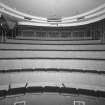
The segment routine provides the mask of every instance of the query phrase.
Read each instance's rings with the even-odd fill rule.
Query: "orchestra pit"
[[[105,42],[105,0],[0,0],[0,105],[105,105]]]

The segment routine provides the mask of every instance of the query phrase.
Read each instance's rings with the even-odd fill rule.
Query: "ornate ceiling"
[[[23,0],[0,0],[0,9],[1,13],[6,14],[4,15],[9,16],[15,19],[20,23],[18,24],[29,25],[33,25],[50,26],[71,26],[87,24],[100,20],[104,18],[105,18],[105,0],[59,0],[27,0],[29,1]],[[48,20],[51,19],[50,21]]]

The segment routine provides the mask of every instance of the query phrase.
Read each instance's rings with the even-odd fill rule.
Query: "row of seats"
[[[10,58],[19,59],[17,58],[27,59],[35,59],[37,58],[42,59],[40,58],[44,59],[42,58],[47,59],[47,58],[50,59],[78,59],[85,60],[83,59],[87,60],[96,59],[94,60],[100,59],[105,60],[105,51],[98,51],[94,52],[93,50],[93,52],[83,51],[66,51],[68,52],[64,51],[0,51],[0,59],[3,58],[1,59],[5,58],[3,59],[7,58],[10,59],[8,58],[12,59]]]
[[[1,59],[0,62],[0,70],[8,70],[23,69],[28,69],[26,68],[30,69],[29,68],[33,69],[38,68],[56,68],[61,69],[59,68],[66,69],[74,69],[89,70],[104,71],[105,71],[104,69],[105,67],[105,61],[103,60],[90,60],[86,59],[88,60],[73,59],[29,59],[25,58],[27,59]]]
[[[4,97],[10,95],[24,94],[27,93],[41,93],[46,92],[44,93],[48,92],[53,93],[54,91],[54,93],[69,94],[84,95],[98,97],[104,97],[105,99],[105,91],[100,91],[96,90],[98,91],[93,90],[81,89],[72,88],[64,87],[49,86],[41,87],[43,86],[38,86],[34,87],[23,87],[15,88],[11,88],[8,90],[0,90],[0,97]]]
[[[91,45],[43,45],[45,44],[41,45],[37,45],[36,44],[34,45],[17,44],[13,44],[5,43],[6,44],[2,43],[0,44],[0,48],[1,50],[5,50],[12,51],[10,50],[15,51],[104,51],[105,49],[105,44],[101,45],[103,44]]]
[[[52,68],[40,68],[30,69],[26,68],[28,69],[16,69],[12,70],[14,69],[6,70],[0,70],[0,73],[4,73],[17,72],[28,72],[29,70],[29,72],[33,71],[37,72],[41,71],[50,72],[50,71],[57,72],[75,72],[88,73],[92,73],[101,74],[105,74],[105,71],[93,70],[89,70],[75,69],[64,69],[60,68],[62,69]]]
[[[67,44],[100,44],[101,42],[101,40],[63,40],[65,41],[61,40],[37,40],[23,39],[7,39],[6,42],[9,43],[15,43],[20,44],[18,43],[23,44],[40,44],[38,45],[42,44],[46,44],[51,45],[49,44],[55,45],[64,44],[62,45]]]

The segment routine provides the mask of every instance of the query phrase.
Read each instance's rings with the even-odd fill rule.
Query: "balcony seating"
[[[0,90],[0,97],[5,97],[7,95],[7,91],[5,90]]]
[[[65,87],[61,87],[60,89],[60,93],[64,93],[71,94],[78,94],[77,89],[75,88],[70,88],[66,87],[65,89]]]
[[[59,87],[53,86],[45,86],[44,88],[44,92],[59,92]]]
[[[28,87],[27,90],[28,93],[42,93],[43,91],[43,87],[39,86],[34,86],[36,87]]]
[[[78,94],[86,95],[91,96],[97,96],[95,91],[94,90],[82,89],[78,89]]]
[[[104,97],[105,99],[105,91],[97,91],[97,96],[100,97]]]
[[[25,94],[26,90],[26,88],[24,87],[21,87],[17,88],[12,88],[8,90],[8,95],[12,95],[21,94]]]

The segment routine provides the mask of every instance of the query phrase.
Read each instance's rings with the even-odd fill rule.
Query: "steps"
[[[29,69],[38,68],[52,68],[71,69],[76,69],[87,70],[91,70],[104,71],[105,65],[105,44],[102,44],[94,42],[94,40],[86,41],[43,41],[27,40],[8,40],[8,42],[0,44],[0,70],[19,69],[26,69],[31,68]],[[29,41],[32,43],[30,45],[28,42]],[[27,42],[27,44],[23,44],[26,42]],[[90,41],[91,42],[93,43],[91,45]],[[85,42],[84,44],[82,43]]]
[[[53,83],[57,86],[61,87],[62,82],[63,83],[68,87],[78,88],[94,90],[100,90],[105,91],[105,85],[104,80],[105,82],[105,77],[104,73],[99,74],[99,73],[86,72],[82,72],[82,71],[101,71],[105,71],[105,44],[95,43],[87,43],[87,42],[84,44],[79,42],[78,44],[73,42],[66,42],[66,40],[64,46],[63,43],[65,42],[59,42],[61,41],[55,42],[56,41],[46,42],[35,41],[30,43],[25,43],[22,39],[21,42],[16,42],[16,40],[12,40],[15,42],[11,42],[1,43],[0,46],[0,70],[3,71],[7,71],[5,72],[7,73],[0,72],[0,85],[2,89],[3,87],[7,88],[9,82],[12,83],[12,86],[17,86],[17,84],[24,84],[28,81],[30,87],[36,85],[39,83],[41,84],[46,83],[43,85],[48,86],[50,86],[49,83]],[[36,68],[42,69],[42,68],[46,69],[50,68],[54,69],[55,67],[58,71],[54,71],[48,72],[51,70],[47,71],[35,71]],[[70,72],[69,73],[62,71],[64,72],[59,71],[61,69],[75,70],[76,72]],[[6,72],[9,71],[9,70],[13,71],[17,69],[18,69],[20,70],[20,72],[14,72],[16,73],[11,72]],[[22,68],[22,70],[29,69],[33,70],[33,71],[29,71],[21,72]],[[81,72],[78,72],[77,73],[77,69],[79,71],[81,70]]]
[[[58,44],[64,45],[66,45],[69,44],[67,45],[72,44],[97,44],[101,43],[101,40],[63,40],[65,41],[61,40],[37,40],[31,39],[33,40],[29,39],[7,39],[6,42],[9,43],[16,43],[20,44],[18,43],[23,44],[36,44],[40,45],[44,44],[49,45],[60,45]]]

